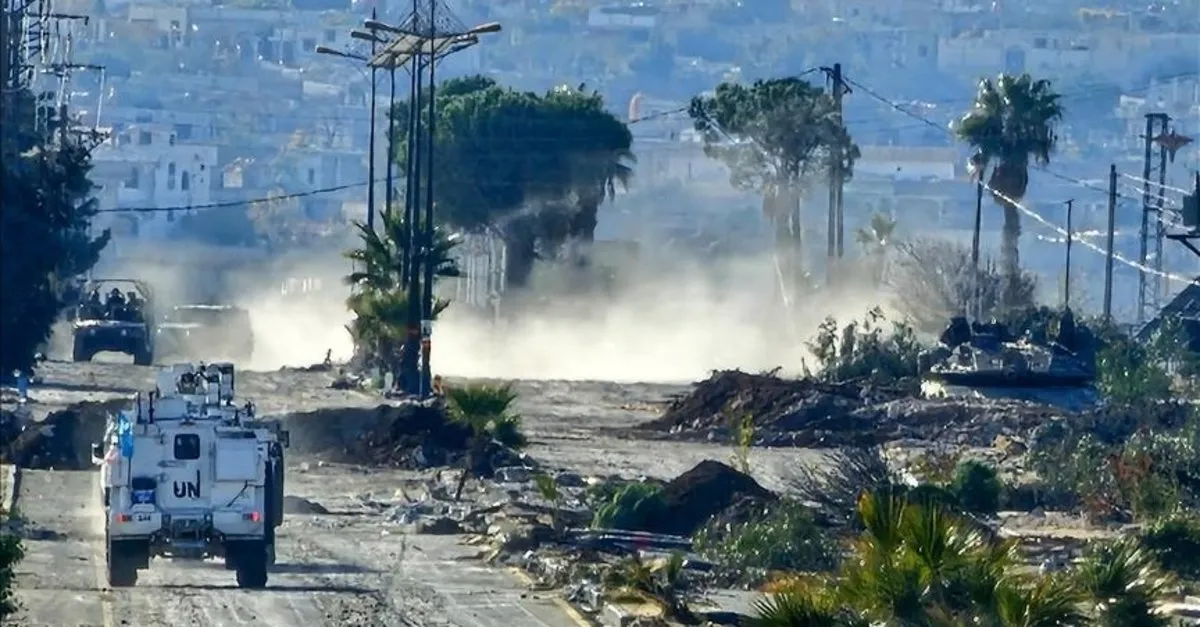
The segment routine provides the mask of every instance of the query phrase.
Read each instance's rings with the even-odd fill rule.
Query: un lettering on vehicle
[[[200,470],[196,470],[195,481],[186,480],[182,481],[178,480],[174,481],[172,485],[172,492],[175,497],[181,499],[185,498],[194,499],[199,499],[201,496],[200,484],[201,480]]]

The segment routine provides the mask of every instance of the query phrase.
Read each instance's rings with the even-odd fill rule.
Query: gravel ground
[[[13,623],[22,627],[76,625],[304,625],[572,627],[578,624],[553,598],[532,593],[512,574],[465,559],[478,550],[458,545],[453,537],[406,535],[379,510],[365,507],[357,495],[385,493],[405,479],[405,473],[309,463],[292,455],[286,493],[320,502],[330,515],[288,515],[279,537],[280,560],[267,591],[241,591],[221,564],[155,561],[133,590],[108,590],[103,584],[103,528],[93,472],[24,471],[17,504],[30,526],[29,555],[18,571],[19,596],[25,608]],[[633,441],[605,435],[609,429],[628,427],[652,417],[662,403],[687,386],[598,382],[520,381],[518,408],[532,443],[528,452],[543,463],[587,474],[642,475],[671,478],[707,458],[728,459],[730,447],[691,443]],[[153,385],[154,369],[113,362],[83,364],[49,362],[38,370],[45,382],[31,391],[34,419],[72,403],[128,396]],[[328,408],[375,406],[380,398],[363,392],[329,390],[330,373],[289,370],[238,373],[238,397],[255,401],[262,415],[277,415]],[[757,478],[768,487],[778,487],[797,465],[817,461],[816,452],[793,450],[755,450],[750,457]]]

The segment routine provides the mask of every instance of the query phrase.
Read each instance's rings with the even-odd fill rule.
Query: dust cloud
[[[637,276],[630,287],[611,296],[567,297],[565,305],[526,312],[496,326],[462,314],[452,306],[434,328],[433,346],[435,371],[452,376],[640,382],[684,382],[706,377],[711,370],[736,367],[748,370],[765,370],[779,367],[794,373],[814,364],[804,345],[827,315],[842,320],[861,318],[879,300],[871,289],[849,291],[858,295],[845,297],[819,296],[794,304],[789,317],[777,301],[773,265],[769,257],[677,266],[668,273]]]
[[[663,267],[627,267],[623,286],[605,295],[587,294],[538,298],[559,292],[537,280],[524,306],[507,297],[501,305],[505,320],[495,324],[461,302],[452,305],[434,327],[433,354],[435,372],[450,376],[543,379],[661,382],[689,381],[705,377],[711,369],[736,367],[752,371],[781,367],[793,373],[813,364],[805,345],[826,315],[842,320],[860,318],[879,303],[880,295],[865,284],[838,294],[816,293],[794,303],[788,316],[777,300],[774,267],[769,255],[711,261],[685,261],[675,256]],[[196,251],[184,257],[173,247],[173,263],[131,259],[104,264],[95,276],[140,278],[152,284],[161,307],[184,302],[222,302],[249,309],[255,345],[249,370],[271,370],[286,366],[305,366],[322,361],[327,351],[336,363],[349,359],[354,348],[345,327],[352,317],[343,303],[350,290],[340,280],[350,268],[336,249],[258,263],[237,262],[236,268],[212,273],[213,251]],[[283,294],[282,286],[288,278],[316,280],[320,288],[309,294]],[[208,266],[209,273],[197,271],[196,266]],[[186,257],[196,264],[179,262]]]

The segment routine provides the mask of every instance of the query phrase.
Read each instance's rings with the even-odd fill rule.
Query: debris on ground
[[[456,463],[468,446],[469,432],[467,428],[449,419],[439,402],[409,402],[380,405],[374,408],[335,408],[292,414],[283,418],[291,434],[291,449],[298,454],[319,456],[327,461],[388,466],[412,469],[421,469]]]
[[[28,469],[86,470],[92,468],[91,451],[92,444],[102,441],[107,418],[112,414],[127,407],[132,402],[128,399],[114,399],[100,402],[83,402],[71,405],[65,409],[52,412],[42,420],[26,422],[21,430],[0,452],[0,460]]]
[[[866,446],[899,440],[948,441],[964,445],[991,446],[997,436],[1023,433],[1062,414],[1061,410],[1038,403],[1011,399],[925,399],[906,397],[898,392],[854,382],[828,383],[809,378],[789,379],[770,374],[751,374],[735,370],[715,372],[710,378],[697,384],[692,393],[671,403],[662,417],[642,424],[628,434],[639,438],[654,434],[670,439],[699,439],[728,442],[735,438],[735,422],[747,417],[753,422],[753,444],[763,446],[829,447]]]
[[[286,494],[283,501],[283,510],[285,514],[316,515],[325,515],[330,513],[329,510],[319,503],[311,500]]]

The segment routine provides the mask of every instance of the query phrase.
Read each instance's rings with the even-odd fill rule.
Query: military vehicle
[[[136,365],[151,365],[154,354],[154,299],[152,290],[146,282],[130,279],[93,279],[86,284],[71,317],[73,343],[72,358],[76,363],[90,361],[97,353],[106,351],[121,352],[132,356]]]
[[[1095,371],[1095,339],[1085,326],[1077,326],[1069,309],[1061,317],[1057,334],[1051,339],[1043,333],[1027,333],[1021,337],[1013,337],[1004,325],[996,323],[968,323],[965,317],[954,317],[940,339],[939,345],[923,353],[919,358],[922,377],[922,393],[929,397],[948,397],[971,396],[1030,400],[1073,410],[1079,410],[1095,404],[1099,398],[1094,389]]]
[[[197,359],[230,359],[238,361],[248,361],[253,353],[254,339],[249,313],[246,309],[228,305],[212,305],[191,304],[175,306],[165,313],[156,327],[156,349],[160,358]]]
[[[269,566],[275,562],[275,531],[283,519],[284,455],[289,438],[278,422],[256,419],[252,402],[240,407],[234,401],[234,367],[230,363],[207,365],[180,364],[160,371],[156,389],[137,398],[131,411],[121,413],[109,420],[104,442],[92,445],[92,461],[100,466],[100,496],[104,509],[108,584],[116,588],[136,585],[139,570],[149,568],[151,557],[190,560],[222,558],[243,588],[262,588],[267,584]]]

